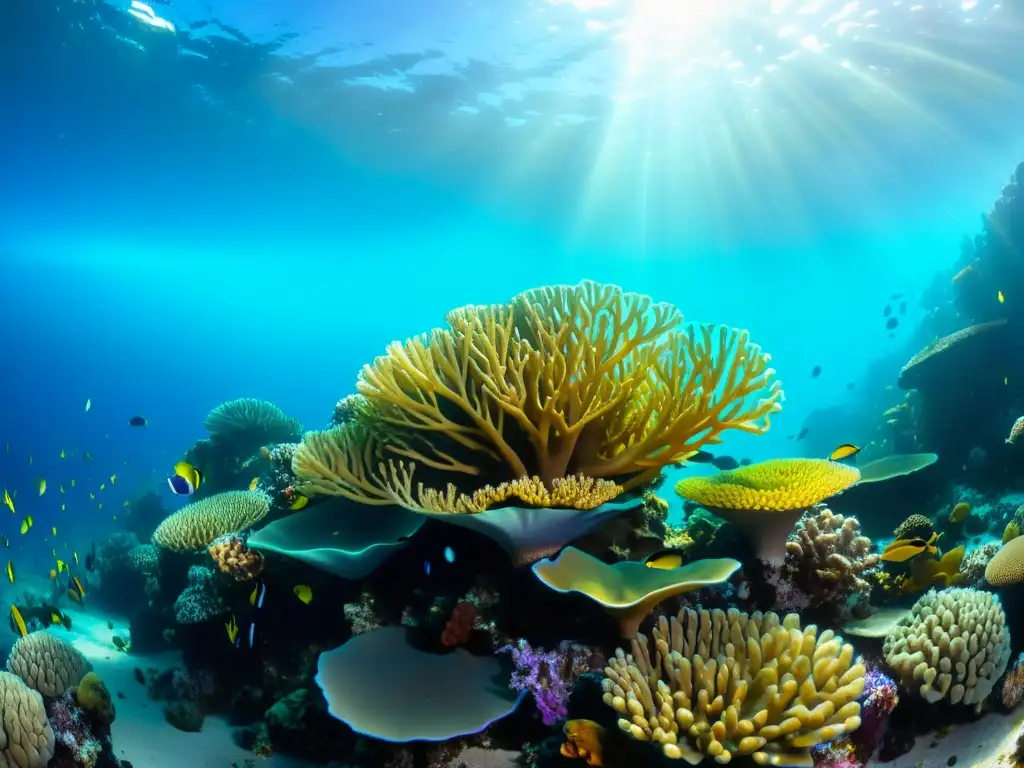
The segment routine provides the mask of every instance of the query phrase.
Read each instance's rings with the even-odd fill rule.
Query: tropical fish
[[[47,483],[45,479],[40,479],[38,486],[38,494],[40,497],[46,493]]]
[[[7,536],[3,534],[0,534],[0,541],[2,541],[5,548],[10,548],[10,542]]]
[[[91,500],[95,500],[95,495],[92,491],[91,493],[90,491],[89,496]]]
[[[889,317],[892,313],[892,309],[891,305],[886,305],[884,309],[884,317]]]
[[[949,518],[950,522],[954,523],[958,523],[966,519],[969,515],[972,508],[970,504],[966,502],[960,502],[954,506],[950,513]]]
[[[446,546],[443,551],[443,555],[446,562],[450,564],[455,562],[456,556],[454,550],[451,546]]]
[[[99,490],[105,490],[106,485],[105,483],[101,483],[99,486]]]
[[[57,559],[56,564],[58,573],[68,569],[67,565],[62,559]]]
[[[248,490],[252,491],[256,489],[256,488],[259,483],[259,476],[252,478],[248,486]]]
[[[70,597],[77,602],[81,602],[86,595],[84,588],[79,580],[76,576],[71,576],[71,582],[67,591],[69,596]]]
[[[821,375],[822,370],[821,365],[815,365],[812,369],[811,378],[816,378]]]
[[[54,526],[52,528],[52,535],[56,536],[57,534],[57,528],[58,527]]]
[[[70,631],[71,627],[71,619],[55,608],[50,607],[50,622],[51,626],[62,625],[64,626],[66,630]]]
[[[956,284],[975,271],[973,264],[972,264],[965,267],[958,272],[952,279],[952,283]]]
[[[293,591],[297,598],[307,605],[312,601],[313,597],[312,589],[307,585],[300,585],[302,584],[294,586]]]
[[[10,610],[12,628],[22,637],[27,637],[28,631],[25,622],[19,609],[12,603]]]
[[[62,483],[59,487],[59,491],[61,494],[65,494],[66,492],[65,488],[63,484]]]
[[[75,479],[71,479],[70,482],[71,487],[74,488],[76,485],[76,481]]]
[[[127,508],[130,506],[130,502],[127,500],[126,499],[123,503],[123,507],[126,508]]]
[[[1015,444],[1018,439],[1024,434],[1024,416],[1017,419],[1012,426],[1008,437],[1005,442],[1008,444]],[[5,503],[7,499],[5,495]],[[13,512],[13,506],[11,508]]]
[[[921,538],[909,539],[898,539],[889,544],[882,553],[881,559],[887,562],[902,563],[926,551],[930,554],[934,554],[938,551],[934,545],[940,535],[933,532],[928,542]]]
[[[112,474],[109,479],[110,485],[114,485],[116,481],[116,474]]]
[[[852,444],[843,444],[839,446],[830,454],[829,459],[833,461],[838,461],[855,456],[862,449]]]
[[[655,552],[643,562],[647,567],[666,570],[680,567],[683,561],[682,554],[675,550],[668,549]]]
[[[686,459],[687,462],[710,464],[717,469],[725,471],[735,469],[741,465],[737,460],[730,456],[715,456],[710,452],[701,450]]]
[[[16,580],[16,576],[13,561],[9,560],[7,564],[6,571],[7,577],[11,584],[14,584]]]
[[[85,567],[86,571],[91,572],[94,570],[96,557],[96,549],[94,541],[91,546],[91,550],[90,553],[86,555],[85,562]]]
[[[66,454],[64,450],[62,449],[60,452],[60,457],[61,459],[65,459],[66,458]]]
[[[1005,297],[1002,291],[1000,290],[998,291],[997,292],[997,299],[1000,304],[1004,303],[1005,301]]]
[[[79,557],[77,553],[77,551],[73,551],[73,558],[76,565],[77,567],[79,564]]]
[[[85,412],[88,412],[91,408],[91,399],[87,399],[86,403],[85,404]]]
[[[128,420],[129,425],[133,427],[143,427],[147,425],[147,419],[141,416],[136,415],[132,417]]]
[[[112,643],[117,650],[121,652],[127,652],[127,647],[125,642],[119,635],[114,635],[111,639]]]
[[[289,505],[289,510],[296,511],[303,509],[308,504],[309,498],[301,494],[296,494],[294,500]]]
[[[255,620],[249,624],[248,641],[248,646],[250,649],[253,648],[254,644]]]
[[[238,646],[238,637],[239,629],[234,614],[232,614],[229,621],[224,623],[230,643],[236,647]]]
[[[114,625],[113,622],[108,620],[107,625],[109,630],[113,630],[114,629]]]
[[[61,505],[61,510],[62,512],[66,511],[66,505],[67,504],[63,503]]]
[[[15,508],[13,500],[8,491],[5,488],[3,501],[5,505],[9,508],[11,513],[15,515]]]
[[[50,581],[51,580],[56,580],[57,575],[57,571],[54,569],[50,569],[49,574]]]
[[[174,474],[168,478],[168,483],[173,493],[180,495],[191,495],[200,487],[202,480],[202,476],[200,472],[185,461],[179,461],[174,466]]]
[[[885,326],[887,330],[892,330],[898,327],[899,323],[898,319],[895,317],[890,317],[887,322]]]
[[[23,535],[27,533],[32,527],[34,523],[33,517],[31,515],[27,515],[21,523],[20,528],[20,533]]]
[[[250,595],[249,599],[249,603],[257,608],[262,608],[265,596],[265,584],[263,581],[259,581]]]

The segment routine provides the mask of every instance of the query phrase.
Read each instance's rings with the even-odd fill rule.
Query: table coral
[[[270,497],[261,491],[226,491],[186,505],[165,519],[157,528],[153,535],[153,543],[170,550],[186,552],[205,549],[219,537],[243,531],[261,521],[269,513],[271,502]]]
[[[859,698],[865,687],[865,667],[852,648],[829,630],[819,633],[814,625],[801,629],[799,615],[747,614],[734,610],[693,611],[685,608],[670,620],[662,616],[653,632],[653,657],[647,635],[640,634],[633,641],[631,655],[619,650],[605,671],[604,702],[620,714],[619,727],[639,740],[657,743],[667,757],[685,759],[693,765],[709,756],[719,763],[729,763],[734,757],[749,756],[762,766],[809,766],[809,749],[856,730],[861,725]]]

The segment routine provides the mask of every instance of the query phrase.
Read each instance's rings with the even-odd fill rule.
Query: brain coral
[[[5,672],[0,672],[0,768],[45,768],[54,754],[55,736],[47,718],[41,695],[27,686],[18,676]]]
[[[952,703],[981,704],[1005,670],[1010,656],[1010,635],[999,599],[993,594],[969,588],[952,588],[939,591],[931,590],[915,603],[909,616],[893,629],[884,642],[884,656],[887,663],[897,672],[904,687],[917,690],[929,703],[948,698]]]
[[[12,649],[7,662],[8,670],[17,675],[30,687],[47,697],[56,697],[76,686],[91,667],[85,657],[69,643],[46,631],[32,633],[17,640]]]
[[[985,568],[984,575],[987,582],[996,587],[1003,587],[1015,585],[1024,581],[1024,537],[1018,536],[1006,542],[988,563]]]
[[[189,504],[165,519],[157,528],[153,535],[153,542],[162,547],[177,551],[188,551],[206,549],[213,541],[222,536],[239,532],[252,526],[264,518],[269,512],[272,499],[263,491],[227,491]]]
[[[603,701],[622,715],[618,726],[638,740],[658,742],[666,756],[695,764],[709,756],[722,765],[739,756],[750,756],[757,764],[777,766],[810,766],[810,748],[855,730],[861,724],[859,697],[865,688],[865,668],[849,644],[844,644],[829,629],[819,635],[814,625],[801,630],[799,616],[791,613],[781,620],[775,612],[766,614],[684,609],[669,621],[662,616],[655,631],[653,660],[646,635],[636,635],[630,656],[619,649],[605,671]]]

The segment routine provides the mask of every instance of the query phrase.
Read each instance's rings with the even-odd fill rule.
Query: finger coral
[[[90,671],[91,666],[84,656],[70,644],[47,631],[39,631],[20,638],[15,642],[7,662],[7,670],[17,675],[30,687],[47,697],[57,697],[77,685],[85,674]]]
[[[0,671],[0,761],[0,766],[7,768],[46,768],[54,753],[55,735],[49,723],[41,694],[30,688],[16,675]]]
[[[313,493],[345,495],[363,503],[394,504],[383,465],[398,459],[459,477],[488,475],[499,482],[536,477],[552,492],[554,480],[574,475],[615,480],[627,490],[649,481],[666,465],[686,458],[730,428],[758,434],[768,429],[768,417],[779,409],[783,394],[765,355],[744,332],[711,325],[680,330],[682,317],[676,308],[610,285],[584,282],[576,286],[555,286],[528,291],[501,305],[463,307],[447,314],[447,327],[389,346],[386,354],[363,368],[357,388],[369,407],[328,437],[307,438],[292,464],[295,471]]]
[[[783,577],[790,580],[804,593],[812,597],[816,606],[828,605],[842,612],[849,611],[851,598],[855,598],[856,607],[865,608],[870,598],[871,586],[863,577],[879,564],[879,555],[870,553],[872,541],[860,533],[860,525],[856,518],[832,513],[828,508],[819,506],[805,514],[798,524],[786,546],[788,556],[783,569]]]
[[[856,468],[826,459],[802,459],[793,458],[771,460],[709,475],[683,478],[676,485],[674,490],[684,499],[701,505],[741,529],[763,558],[781,563],[786,553],[785,544],[795,524],[807,509],[845,490],[859,481],[860,475]]]
[[[883,648],[885,661],[898,674],[903,687],[918,692],[926,701],[933,702],[948,698],[949,702],[980,706],[1006,668],[1010,657],[1010,635],[999,599],[991,593],[968,588],[953,588],[940,591],[931,590],[915,603],[910,614],[886,637]]]
[[[165,519],[157,528],[153,535],[154,544],[175,551],[190,551],[206,549],[212,542],[222,536],[240,532],[258,523],[269,513],[271,498],[263,491],[241,491],[229,491],[217,494],[185,506]]]
[[[685,609],[670,620],[662,617],[653,632],[653,657],[647,636],[640,633],[632,643],[631,655],[619,649],[605,672],[603,701],[621,715],[617,725],[636,739],[658,743],[666,756],[696,764],[709,756],[722,765],[739,756],[750,756],[757,764],[777,766],[811,766],[810,748],[856,730],[861,723],[859,698],[865,687],[865,667],[851,647],[827,629],[819,635],[814,625],[801,629],[798,615],[749,614],[733,610],[696,611]]]
[[[242,448],[255,450],[264,445],[295,441],[301,432],[301,426],[296,420],[289,417],[278,407],[272,403],[252,398],[239,398],[222,403],[209,412],[203,425],[214,439],[235,445]]]

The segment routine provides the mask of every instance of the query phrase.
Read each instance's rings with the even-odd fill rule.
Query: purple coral
[[[861,726],[850,735],[855,746],[857,754],[866,762],[871,760],[881,745],[887,730],[889,716],[899,701],[897,684],[891,678],[874,667],[870,667],[865,675],[865,688],[861,698]]]
[[[567,664],[566,655],[559,651],[545,651],[532,648],[526,639],[521,639],[514,645],[510,644],[499,649],[498,653],[510,653],[517,671],[512,676],[509,686],[518,691],[527,691],[532,694],[545,725],[552,725],[567,716],[566,701],[571,687],[569,681],[564,678],[562,672]]]

